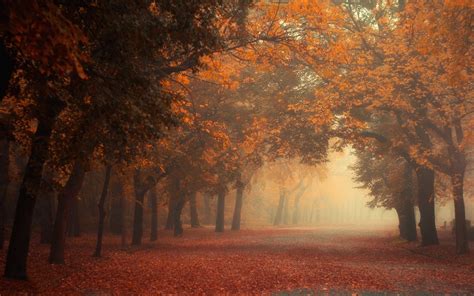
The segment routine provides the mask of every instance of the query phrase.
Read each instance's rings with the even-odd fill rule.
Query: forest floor
[[[396,232],[381,229],[369,231],[353,227],[321,227],[317,228],[267,228],[215,234],[211,228],[185,229],[184,237],[174,238],[170,232],[161,231],[159,240],[154,243],[146,243],[139,247],[122,248],[118,237],[107,236],[105,241],[103,258],[91,258],[95,244],[95,238],[92,234],[68,240],[66,265],[51,265],[47,263],[48,247],[32,243],[29,261],[29,282],[0,279],[0,295],[39,293],[44,294],[74,295],[187,294],[266,294],[289,291],[296,292],[309,288],[317,295],[318,291],[331,291],[355,293],[374,292],[404,292],[411,294],[418,292],[455,292],[474,294],[474,255],[456,256],[451,236],[446,232],[441,234],[442,246],[420,247],[413,243],[406,243],[396,239]],[[4,266],[6,250],[0,252],[0,266]]]

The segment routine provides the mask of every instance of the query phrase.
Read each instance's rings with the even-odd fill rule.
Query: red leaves
[[[158,244],[147,244],[139,248],[120,249],[120,238],[106,237],[103,258],[97,259],[90,256],[94,243],[93,235],[69,241],[69,255],[66,266],[47,264],[47,246],[33,246],[29,264],[31,280],[27,283],[0,279],[0,295],[18,292],[65,294],[101,293],[114,294],[187,294],[258,293],[306,288],[323,290],[354,291],[403,291],[407,292],[424,291],[450,292],[455,291],[474,292],[474,255],[455,257],[453,246],[422,248],[404,243],[395,243],[393,238],[387,238],[383,231],[370,233],[354,230],[348,231],[332,229],[266,229],[216,234],[210,228],[188,229],[184,237],[176,239],[168,232],[160,232]],[[4,252],[0,258],[1,266],[4,261]]]

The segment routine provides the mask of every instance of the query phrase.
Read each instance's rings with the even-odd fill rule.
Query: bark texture
[[[82,161],[76,161],[72,172],[63,190],[59,195],[58,199],[58,203],[54,225],[50,251],[49,262],[52,264],[65,264],[64,260],[67,222],[68,216],[70,214],[74,199],[76,199],[82,187],[85,175],[85,169]]]
[[[111,165],[107,165],[105,173],[105,177],[100,199],[98,205],[99,218],[98,223],[97,241],[96,248],[94,254],[95,257],[100,257],[102,252],[102,246],[104,227],[104,222],[106,214],[105,207],[105,201],[108,194],[108,190],[109,186],[112,167]]]
[[[48,147],[51,134],[56,117],[64,107],[63,103],[54,98],[45,95],[44,99],[38,109],[38,125],[32,140],[31,154],[28,160],[19,193],[8,251],[6,260],[4,276],[10,278],[23,279],[27,279],[27,272],[26,268],[31,232],[31,228],[34,209],[41,181],[41,177],[44,165],[48,157]]]

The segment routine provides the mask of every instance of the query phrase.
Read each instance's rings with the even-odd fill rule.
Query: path
[[[474,292],[474,255],[455,257],[453,246],[421,248],[413,244],[402,243],[386,230],[369,231],[353,228],[348,229],[327,227],[308,229],[274,229],[244,230],[239,233],[228,231],[222,234],[215,234],[210,228],[186,229],[183,238],[173,238],[169,232],[161,231],[158,243],[149,243],[139,248],[121,249],[119,238],[106,237],[104,249],[105,258],[92,258],[94,235],[69,240],[67,266],[51,266],[46,263],[48,247],[35,245],[32,249],[30,264],[31,281],[27,284],[1,279],[0,284],[0,295],[15,291],[49,293],[99,295],[117,294],[198,293],[266,293],[304,288],[318,290],[359,291],[401,291]],[[4,264],[5,250],[0,257],[0,266]]]

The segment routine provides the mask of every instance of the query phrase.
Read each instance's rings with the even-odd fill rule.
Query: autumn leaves
[[[15,278],[26,278],[26,262],[35,200],[41,197],[40,188],[47,185],[43,177],[45,169],[55,174],[64,207],[58,207],[52,251],[60,259],[64,250],[64,219],[87,170],[102,165],[133,176],[136,212],[133,243],[140,244],[143,224],[140,215],[144,194],[159,183],[167,183],[178,207],[172,208],[174,228],[179,230],[181,207],[198,191],[218,195],[222,209],[228,188],[236,186],[241,193],[261,164],[283,158],[298,159],[308,164],[315,165],[325,162],[331,138],[337,138],[336,149],[351,146],[369,161],[373,158],[395,159],[408,168],[410,176],[416,176],[416,200],[420,211],[422,244],[437,244],[434,216],[434,179],[437,174],[450,179],[456,212],[456,240],[458,253],[468,252],[463,196],[467,146],[472,145],[472,52],[470,26],[472,8],[461,1],[455,5],[437,1],[433,3],[396,1],[291,1],[284,5],[258,1],[252,5],[247,1],[154,1],[151,6],[147,1],[81,4],[73,2],[59,6],[48,0],[36,0],[30,8],[27,1],[3,1],[6,15],[2,20],[2,43],[6,49],[2,62],[14,60],[15,72],[6,70],[3,88],[9,90],[2,103],[5,139],[18,142],[31,152],[20,192],[5,274]],[[221,214],[216,229],[221,232],[223,220]],[[8,170],[8,161],[3,161],[3,170]]]

